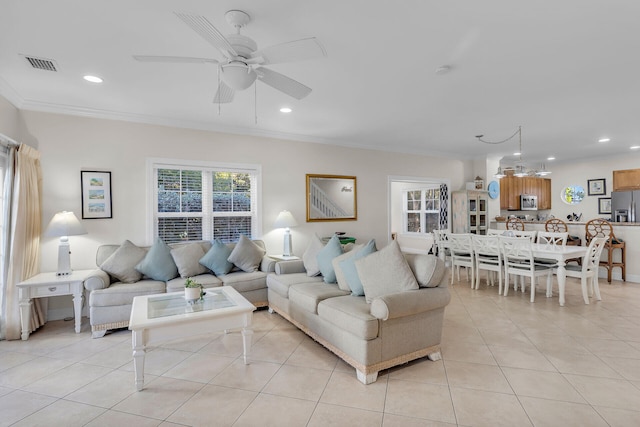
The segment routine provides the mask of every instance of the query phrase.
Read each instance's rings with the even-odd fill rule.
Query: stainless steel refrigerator
[[[640,222],[640,217],[636,213],[636,206],[640,204],[640,190],[633,191],[619,191],[611,193],[611,222]]]

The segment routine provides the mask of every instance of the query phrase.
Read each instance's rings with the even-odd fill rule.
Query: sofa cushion
[[[90,293],[89,300],[90,307],[107,306],[131,305],[135,296],[156,294],[165,292],[165,282],[161,281],[147,280],[142,280],[134,283],[126,283],[118,282],[111,284],[108,288],[95,290]]]
[[[352,247],[343,247],[345,251],[343,254],[338,256],[332,260],[332,264],[334,268],[335,273],[337,282],[340,289],[351,292],[349,286],[345,277],[343,269],[340,264],[343,261],[355,255],[359,249],[360,249],[364,246],[360,244],[358,245],[348,244]]]
[[[171,255],[171,249],[162,239],[158,237],[148,251],[143,259],[135,267],[140,273],[154,280],[163,281],[171,280],[179,275],[177,267]]]
[[[128,240],[125,240],[121,246],[100,265],[101,269],[121,282],[128,283],[133,283],[142,279],[142,274],[135,267],[145,256],[147,252],[144,248],[138,247]]]
[[[239,271],[237,272],[232,272],[228,274],[220,276],[219,277],[224,286],[231,286],[239,292],[244,292],[266,288],[266,281],[267,273],[261,271],[249,272],[251,273]]]
[[[403,254],[416,279],[420,287],[437,287],[440,283],[445,273],[446,268],[444,261],[434,255],[416,254]]]
[[[343,253],[343,249],[340,243],[338,236],[334,234],[326,245],[318,252],[317,259],[319,268],[325,282],[328,283],[336,283],[336,275],[332,264],[332,260]]]
[[[365,257],[355,261],[355,265],[364,290],[366,301],[370,303],[376,297],[388,294],[409,290],[418,289],[419,287],[414,275],[403,255],[397,242],[395,240],[382,249]]]
[[[219,239],[215,239],[210,249],[199,261],[199,263],[215,273],[215,275],[220,276],[229,273],[233,268],[234,264],[228,261],[228,258],[232,251],[233,250]]]
[[[244,235],[240,235],[240,239],[233,249],[227,260],[232,263],[245,272],[252,272],[257,271],[264,256],[266,251]]]
[[[222,280],[214,275],[209,273],[206,273],[194,276],[191,276],[192,279],[199,283],[205,288],[219,287],[223,285]],[[175,292],[184,290],[186,279],[181,277],[179,277],[166,282],[167,292]]]
[[[323,249],[324,245],[320,238],[315,234],[314,234],[311,239],[308,246],[303,254],[302,259],[308,276],[316,276],[320,274],[320,269],[318,263],[317,257],[319,252]]]
[[[357,251],[354,256],[340,263],[344,274],[344,276],[349,288],[354,296],[363,296],[365,295],[362,283],[359,277],[355,265],[355,261],[375,252],[377,251],[375,240],[372,239],[362,248]]]
[[[291,303],[296,305],[301,308],[312,313],[317,314],[317,306],[319,302],[329,298],[340,296],[349,295],[348,291],[341,290],[337,285],[321,283],[312,283],[298,284],[290,287],[289,292],[289,299]]]
[[[374,339],[378,336],[379,330],[379,320],[370,314],[370,306],[363,297],[359,297],[348,295],[325,299],[318,304],[317,311],[319,316],[336,327],[347,331],[361,339],[369,340]]]
[[[300,273],[282,274],[280,275],[271,273],[267,277],[266,282],[269,289],[275,292],[284,298],[288,298],[289,296],[290,287],[297,284],[306,283],[323,283],[322,277],[318,276],[309,277],[306,273]]]
[[[206,273],[208,269],[199,263],[199,260],[204,256],[205,252],[199,243],[190,243],[192,244],[183,245],[176,247],[171,250],[171,254],[178,269],[180,276],[184,278],[195,276]]]

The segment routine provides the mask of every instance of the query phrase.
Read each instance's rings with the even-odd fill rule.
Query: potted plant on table
[[[202,285],[195,280],[191,278],[187,278],[185,285],[185,299],[188,301],[195,301],[203,298],[204,294],[204,289]]]

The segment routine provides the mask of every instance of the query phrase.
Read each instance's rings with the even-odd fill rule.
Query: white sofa
[[[96,263],[98,267],[84,282],[85,289],[89,294],[89,311],[93,338],[103,337],[107,330],[128,327],[132,303],[135,296],[179,291],[183,289],[186,277],[192,277],[206,288],[222,286],[232,286],[256,307],[267,306],[266,278],[268,273],[274,271],[276,261],[266,256],[264,241],[258,240],[252,241],[263,252],[256,259],[255,271],[245,271],[234,264],[228,273],[216,275],[209,269],[199,264],[200,257],[209,253],[212,248],[212,242],[205,241],[178,243],[168,245],[172,250],[182,248],[183,257],[176,268],[176,277],[168,279],[172,274],[164,277],[168,280],[156,280],[138,272],[135,268],[147,255],[152,247],[137,247],[128,241],[120,245],[107,244],[99,246],[96,255]],[[122,252],[126,244],[128,250],[118,259],[114,259],[114,254],[118,251]],[[232,251],[237,246],[234,242],[225,245]],[[116,277],[103,269],[119,272]],[[115,266],[113,260],[119,264]]]
[[[341,263],[348,254],[333,260],[338,283],[326,283],[323,276],[308,276],[303,260],[278,262],[274,273],[270,273],[267,278],[269,309],[278,313],[356,369],[358,379],[365,384],[375,382],[379,371],[426,356],[433,360],[440,359],[440,344],[445,306],[449,303],[448,274],[443,261],[432,255],[400,254],[398,259],[399,248],[390,248],[394,244],[378,252],[368,265],[364,260],[355,261],[360,274],[360,266],[374,269],[378,266],[382,268],[382,280],[389,280],[389,293],[379,290],[374,298],[353,295],[342,283]],[[410,269],[418,284],[415,288],[398,290],[393,282],[396,276],[394,266],[385,271],[385,257],[393,251],[391,262],[401,267]]]

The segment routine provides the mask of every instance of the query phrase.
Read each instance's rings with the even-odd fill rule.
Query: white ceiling
[[[497,146],[477,142],[475,134],[494,141],[505,139],[522,126],[523,159],[538,162],[553,154],[558,162],[630,152],[629,147],[640,143],[640,24],[640,0],[542,0],[536,1],[490,0],[429,1],[347,0],[112,0],[0,1],[0,93],[22,109],[68,113],[362,147],[467,158],[507,154],[507,163],[518,146],[517,138]],[[177,10],[207,17],[222,33],[233,33],[223,14],[232,8],[249,12],[253,20],[242,32],[256,40],[259,48],[315,35],[328,53],[326,58],[268,66],[314,89],[300,102],[258,82],[256,101],[253,88],[236,94],[233,104],[213,104],[217,81],[215,65],[142,63],[132,59],[132,55],[166,55],[220,58],[220,54],[172,13]],[[21,54],[56,60],[58,72],[32,69]],[[92,73],[105,79],[101,85],[86,83],[81,76]],[[449,73],[436,75],[435,70],[444,64],[453,67]],[[294,112],[285,116],[277,110],[284,105],[292,106]],[[597,143],[604,136],[612,138],[610,143]]]

